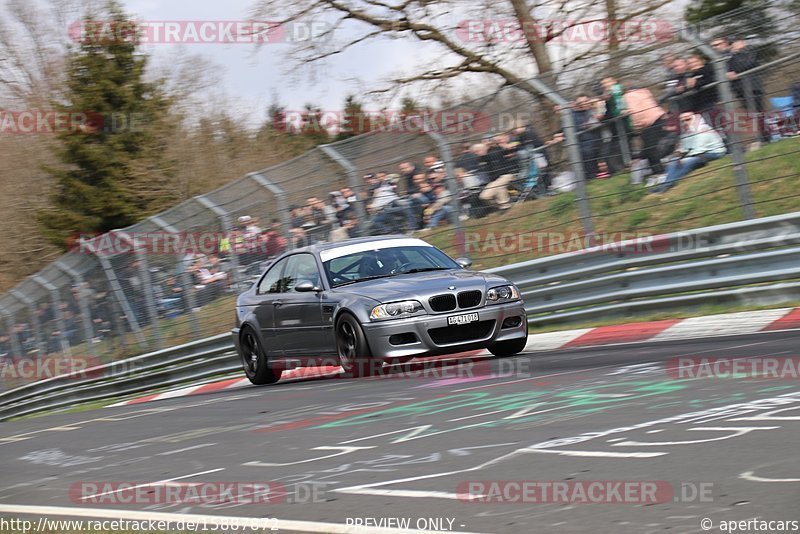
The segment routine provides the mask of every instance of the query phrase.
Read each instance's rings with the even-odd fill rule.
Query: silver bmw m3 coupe
[[[284,369],[337,363],[354,376],[370,374],[383,363],[403,362],[418,357],[487,349],[497,356],[508,356],[521,352],[527,343],[526,314],[517,287],[502,277],[470,270],[468,259],[454,260],[437,248],[420,239],[402,236],[360,238],[314,245],[288,252],[277,258],[253,286],[238,297],[236,305],[236,324],[232,335],[246,375],[256,385],[278,381]]]

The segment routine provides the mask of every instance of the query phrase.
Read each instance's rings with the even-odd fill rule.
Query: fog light
[[[514,328],[520,326],[522,323],[522,318],[517,316],[515,317],[507,317],[503,322],[501,328],[505,329],[506,328]]]
[[[389,339],[390,345],[404,345],[414,343],[418,341],[418,340],[415,334],[411,332],[406,333],[390,335]]]

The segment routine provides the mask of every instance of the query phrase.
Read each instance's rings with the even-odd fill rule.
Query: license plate
[[[478,313],[470,313],[466,314],[454,316],[450,316],[447,320],[449,325],[461,325],[468,324],[473,322],[477,322],[479,319]]]

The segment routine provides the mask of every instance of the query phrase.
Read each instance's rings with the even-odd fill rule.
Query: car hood
[[[459,291],[470,289],[479,289],[484,290],[491,286],[509,283],[506,279],[495,275],[473,271],[460,270],[438,271],[406,274],[356,283],[339,288],[334,291],[354,294],[383,302],[388,302],[405,299],[412,299],[417,297],[451,291],[449,287],[454,286]]]

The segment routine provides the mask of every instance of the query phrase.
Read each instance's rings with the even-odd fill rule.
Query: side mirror
[[[302,280],[297,283],[294,288],[296,292],[312,292],[321,291],[321,288],[315,285],[309,280]]]
[[[460,257],[455,260],[457,264],[461,266],[462,268],[466,269],[470,268],[472,264],[472,260],[468,258],[464,257]]]

